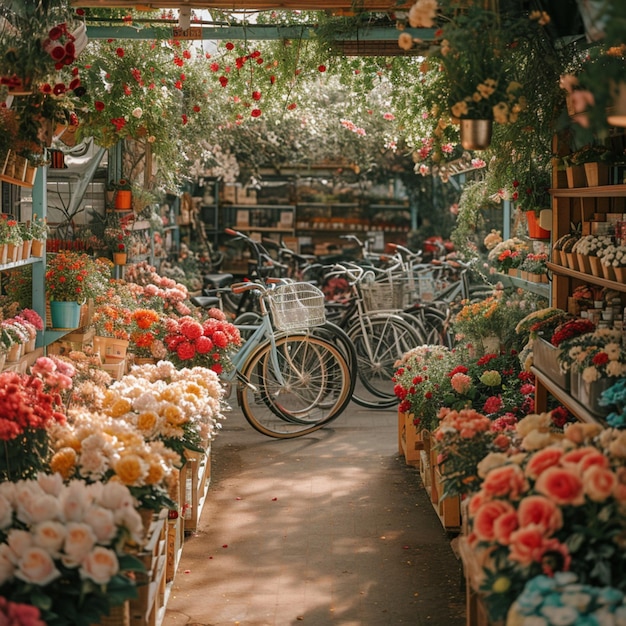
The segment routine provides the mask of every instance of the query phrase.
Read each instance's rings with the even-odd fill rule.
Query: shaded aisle
[[[229,413],[223,429],[213,444],[212,481],[196,534],[187,536],[162,626],[202,625],[288,626],[293,624],[359,626],[395,626],[399,624],[449,626],[464,626],[464,594],[461,584],[461,568],[450,547],[450,537],[445,533],[420,483],[419,473],[397,456],[397,411],[372,411],[351,404],[343,415],[328,428],[306,437],[287,441],[273,440],[254,432],[237,409]]]

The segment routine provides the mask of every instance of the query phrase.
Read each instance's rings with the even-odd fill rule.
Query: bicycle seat
[[[210,288],[217,289],[225,287],[229,285],[233,282],[234,278],[232,274],[227,273],[223,274],[207,274],[203,276],[203,285],[205,289]]]
[[[220,301],[218,297],[214,296],[194,296],[190,298],[190,302],[195,306],[202,308],[207,309],[214,307],[219,307]]]

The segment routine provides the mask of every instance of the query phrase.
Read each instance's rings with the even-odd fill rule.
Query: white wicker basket
[[[402,282],[377,281],[369,283],[361,283],[359,286],[363,300],[364,307],[366,312],[378,311],[399,310],[403,309],[403,298],[404,292]]]
[[[325,324],[324,294],[318,288],[308,283],[291,283],[279,286],[268,293],[269,300],[274,326],[280,330],[287,330],[304,329]]]

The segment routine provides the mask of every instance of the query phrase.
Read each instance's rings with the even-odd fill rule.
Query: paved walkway
[[[212,451],[212,481],[196,534],[187,537],[162,626],[289,626],[303,623],[310,626],[397,626],[402,625],[465,626],[461,568],[450,546],[450,537],[445,533],[420,483],[419,473],[397,455],[397,415],[395,410],[376,411],[363,409],[352,402],[342,416],[326,429],[303,438],[285,441],[274,440],[254,432],[237,409],[230,413]]]

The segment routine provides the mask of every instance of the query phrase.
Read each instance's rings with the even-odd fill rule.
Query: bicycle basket
[[[287,330],[304,329],[320,325],[325,323],[324,295],[318,288],[308,283],[292,283],[279,286],[268,293],[269,300],[274,326],[279,330]]]
[[[403,307],[403,286],[402,282],[377,281],[368,283],[359,284],[365,310],[367,312],[387,310],[401,310]]]

